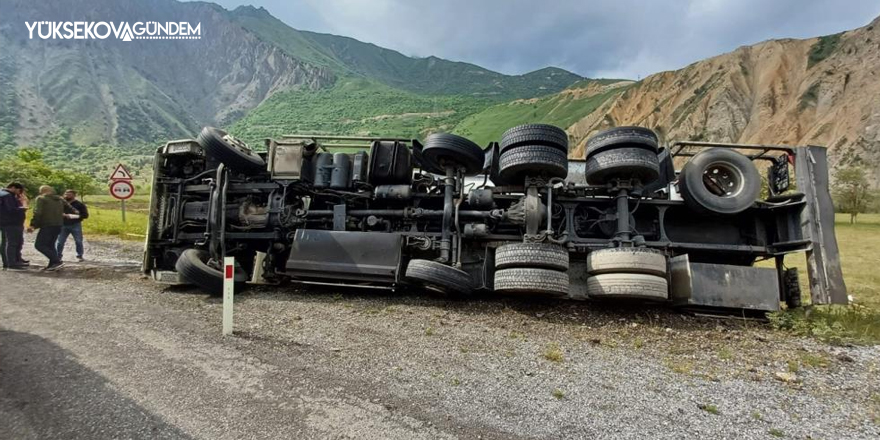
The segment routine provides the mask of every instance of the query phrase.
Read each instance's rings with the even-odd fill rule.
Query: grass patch
[[[789,360],[785,363],[787,363],[787,368],[788,372],[793,373],[798,373],[800,368],[798,362],[794,360]]]
[[[713,404],[701,404],[697,406],[702,410],[710,414],[716,415],[720,415],[721,412],[717,406]]]
[[[757,411],[753,411],[751,414],[751,416],[754,420],[758,420],[759,421],[763,420],[763,417],[761,413]]]
[[[783,311],[767,314],[771,324],[775,329],[787,331],[800,336],[808,336],[836,345],[848,343],[861,344],[871,344],[880,342],[880,312],[863,307],[856,305],[852,306],[825,306]]]
[[[827,368],[830,364],[829,360],[826,356],[819,354],[805,353],[800,356],[800,363],[803,365],[808,366],[812,368]]]
[[[772,428],[768,430],[768,434],[774,437],[781,438],[785,436],[784,432],[779,429],[775,428]]]
[[[564,354],[561,348],[557,343],[553,343],[547,347],[543,354],[544,358],[552,362],[564,362]]]
[[[664,361],[665,366],[676,373],[689,375],[693,373],[694,369],[693,363],[688,361],[682,361],[671,358],[666,358]]]
[[[833,305],[806,307],[798,310],[782,311],[768,314],[772,327],[799,335],[813,337],[831,343],[880,344],[880,272],[877,268],[879,262],[875,249],[880,249],[880,214],[860,214],[856,224],[850,224],[847,214],[836,214],[835,231],[840,250],[841,264],[848,292],[852,297],[855,304],[849,306]],[[803,254],[795,254],[786,258],[785,262],[788,267],[797,267],[799,271],[804,303],[808,304],[810,300],[806,261]],[[768,267],[772,267],[772,262],[761,262]]]
[[[121,210],[117,210],[94,207],[89,207],[89,218],[83,221],[83,230],[85,235],[98,235],[113,236],[128,240],[144,240],[146,234],[148,222],[148,215],[144,212],[126,211],[126,222],[122,223]]]
[[[565,393],[561,390],[557,388],[556,388],[551,392],[552,396],[558,400],[563,400],[561,399],[565,398]]]
[[[731,349],[727,347],[721,347],[718,351],[718,357],[723,360],[729,360],[733,358],[733,353]]]

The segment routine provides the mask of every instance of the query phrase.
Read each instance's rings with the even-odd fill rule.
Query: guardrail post
[[[222,333],[224,336],[233,334],[233,308],[234,286],[234,257],[225,257],[224,262],[223,304]]]

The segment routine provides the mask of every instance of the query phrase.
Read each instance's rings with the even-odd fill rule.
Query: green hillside
[[[356,40],[348,37],[297,30],[289,27],[263,9],[250,6],[241,6],[229,12],[229,18],[262,39],[278,47],[290,56],[318,66],[325,67],[343,76],[358,76],[375,80],[389,86],[416,93],[452,95],[473,95],[503,100],[526,98],[554,93],[582,79],[579,75],[557,68],[546,68],[522,75],[505,75],[468,63],[445,60],[437,57],[416,58],[404,55],[399,52]]]
[[[470,96],[427,96],[392,88],[374,81],[355,78],[342,78],[332,87],[316,91],[290,91],[277,93],[229,128],[230,132],[254,145],[260,145],[265,137],[277,137],[285,134],[302,133],[376,135],[410,137],[422,137],[427,133],[437,131],[449,131],[469,115],[487,108],[492,103],[489,99]]]
[[[563,92],[538,98],[517,100],[492,106],[480,112],[467,117],[455,127],[454,132],[467,137],[480,144],[500,139],[502,133],[509,128],[519,124],[532,123],[546,123],[565,128],[592,112],[608,99],[624,91],[627,86],[623,86],[596,93],[590,93],[587,88],[592,85],[605,85],[618,82],[621,80],[584,80],[573,85]]]

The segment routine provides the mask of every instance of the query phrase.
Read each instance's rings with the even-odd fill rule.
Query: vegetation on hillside
[[[18,123],[18,110],[13,84],[13,80],[16,68],[15,61],[9,54],[2,54],[0,57],[0,154],[14,149],[14,139],[15,133]]]
[[[416,137],[420,138],[431,132],[440,131],[449,131],[466,116],[478,112],[491,104],[486,99],[469,96],[426,96],[391,88],[373,81],[351,78],[342,78],[331,88],[315,91],[296,90],[278,93],[229,128],[229,132],[257,147],[262,146],[262,139],[295,133],[343,134],[397,136],[408,138]]]
[[[82,193],[90,193],[96,190],[95,180],[90,176],[85,174],[52,168],[44,162],[42,152],[35,149],[19,149],[16,154],[0,159],[0,180],[4,185],[14,181],[23,184],[31,195],[38,194],[38,190],[41,185],[51,185],[56,191],[61,192],[67,189],[74,189]]]
[[[843,34],[842,32],[835,34],[819,37],[818,41],[812,46],[808,54],[808,64],[807,68],[809,68],[825,59],[833,53],[837,47]]]
[[[572,93],[565,92],[548,96],[495,105],[479,113],[469,116],[456,126],[454,132],[467,137],[481,145],[499,140],[504,131],[516,125],[528,123],[544,123],[566,128],[592,112],[609,99],[625,90],[625,87],[615,88],[596,95],[580,94],[575,92],[580,88],[588,86],[591,79],[571,87]]]
[[[485,97],[498,101],[552,94],[583,78],[562,69],[549,67],[522,75],[506,75],[468,63],[452,61],[434,57],[419,58],[407,56],[395,51],[346,37],[298,30],[291,28],[268,13],[265,9],[248,6],[242,6],[229,13],[230,18],[265,41],[278,47],[292,57],[314,65],[327,68],[341,76],[354,76],[377,81],[388,86],[416,93],[434,95],[469,95]]]

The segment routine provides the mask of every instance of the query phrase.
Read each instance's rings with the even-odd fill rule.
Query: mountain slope
[[[231,12],[211,3],[167,0],[83,0],[73,9],[67,0],[7,0],[0,18],[0,45],[3,49],[0,70],[0,103],[0,148],[42,142],[51,132],[80,145],[99,143],[130,145],[192,135],[202,125],[230,125],[278,92],[315,91],[333,86],[338,78],[361,79],[385,84],[388,96],[397,96],[395,89],[419,94],[488,97],[498,101],[556,92],[581,78],[562,69],[545,69],[525,75],[508,76],[472,65],[435,58],[410,58],[396,52],[348,38],[293,30],[261,8],[240,7]],[[112,38],[104,40],[29,40],[25,22],[44,21],[75,21],[84,19],[118,22],[165,21],[201,23],[202,37],[196,40],[137,40],[126,42]],[[322,104],[343,111],[352,104],[343,98]],[[468,103],[463,109],[479,110]]]
[[[275,45],[290,55],[327,68],[341,75],[353,75],[378,81],[386,85],[415,93],[453,95],[473,95],[494,98],[498,100],[534,97],[559,91],[582,78],[577,75],[562,69],[549,67],[522,75],[505,75],[468,63],[445,60],[437,57],[416,58],[407,56],[395,51],[346,37],[293,29],[269,14],[265,9],[248,6],[241,6],[230,12],[229,17],[262,39]]]
[[[732,52],[695,63],[680,70],[651,75],[582,119],[568,126],[567,130],[577,145],[571,155],[581,158],[586,139],[597,131],[611,126],[635,124],[652,128],[667,140],[695,139],[712,141],[798,145],[813,144],[829,146],[833,164],[863,163],[875,173],[875,182],[880,180],[880,101],[875,97],[880,96],[880,17],[865,27],[835,35],[801,40],[774,40],[740,48]]]
[[[572,85],[557,94],[528,99],[521,99],[493,106],[467,117],[455,127],[454,132],[467,137],[481,144],[500,139],[502,133],[510,127],[527,123],[544,123],[563,127],[567,127],[593,112],[607,102],[625,91],[634,82],[622,80],[600,80],[586,79]]]
[[[0,44],[9,60],[16,105],[2,110],[6,119],[16,118],[15,136],[19,143],[32,142],[55,130],[68,130],[74,143],[150,141],[163,138],[189,136],[198,125],[232,121],[277,91],[292,88],[318,88],[333,82],[333,72],[288,56],[225,19],[223,9],[209,3],[181,3],[170,0],[135,1],[87,0],[82,6],[118,21],[136,21],[147,17],[159,21],[180,21],[201,22],[205,31],[201,40],[180,41],[60,40],[28,40],[24,22],[39,20],[61,21],[82,19],[83,15],[69,9],[69,3],[58,0],[36,2],[15,0],[4,6],[4,20],[0,28]]]

